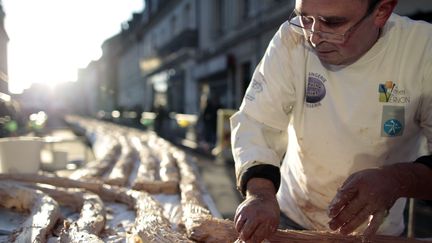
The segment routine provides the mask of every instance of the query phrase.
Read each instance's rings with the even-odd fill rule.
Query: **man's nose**
[[[321,35],[321,30],[320,26],[319,21],[314,20],[313,24],[312,25],[311,32],[309,38],[310,41],[312,45],[313,46],[315,47],[316,46],[321,42],[323,41]]]

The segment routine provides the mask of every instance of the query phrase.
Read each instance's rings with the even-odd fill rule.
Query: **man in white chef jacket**
[[[237,184],[245,199],[236,212],[235,223],[241,239],[247,242],[259,242],[271,236],[276,230],[280,221],[280,213],[302,229],[335,230],[343,234],[358,233],[370,239],[375,234],[400,235],[404,229],[403,212],[407,197],[432,200],[432,25],[425,22],[411,20],[392,13],[398,0],[297,0],[294,11],[272,39],[264,56],[256,69],[239,111],[231,118],[233,155],[235,160]]]

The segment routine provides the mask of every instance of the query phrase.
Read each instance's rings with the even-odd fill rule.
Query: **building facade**
[[[92,104],[87,113],[94,116],[97,111],[104,111],[108,114],[114,110],[132,110],[148,112],[155,112],[163,108],[173,120],[180,114],[195,122],[200,119],[208,100],[218,100],[218,107],[236,110],[240,105],[244,94],[248,86],[255,68],[261,59],[271,39],[282,23],[286,21],[294,7],[295,0],[144,0],[146,8],[140,13],[134,14],[130,21],[123,23],[123,30],[103,43],[103,56],[92,66],[87,67],[92,70],[81,73],[80,78],[94,84],[87,84],[89,91],[87,95],[94,97],[86,100]],[[428,0],[418,0],[414,3],[408,0],[400,0],[395,13],[429,21],[432,11],[432,2]],[[169,127],[178,131],[174,120]]]
[[[169,112],[199,115],[206,100],[211,96],[218,97],[223,108],[237,108],[251,77],[254,68],[263,54],[269,41],[280,25],[286,19],[293,7],[293,1],[268,0],[240,0],[236,1],[226,0],[145,0],[145,8],[142,13],[134,15],[122,32],[104,42],[102,59],[98,60],[98,98],[99,110],[109,111],[120,108],[131,109],[138,106],[145,111],[151,111],[160,106],[164,106]],[[80,79],[86,79],[85,75],[91,75],[84,72]]]
[[[104,54],[99,61],[99,108],[103,110],[123,109],[131,109],[138,106],[145,111],[150,111],[161,105],[174,113],[199,114],[203,101],[212,96],[218,97],[223,107],[235,109],[239,107],[244,93],[249,83],[255,67],[261,58],[271,38],[293,9],[295,1],[268,0],[144,0],[146,6],[142,13],[136,14],[127,23],[122,32],[104,42],[103,46]],[[395,12],[410,16],[429,16],[432,9],[432,2],[428,0],[419,0],[414,4],[408,0],[400,0]]]
[[[0,99],[6,100],[10,99],[8,87],[8,74],[7,49],[7,45],[9,40],[4,24],[5,13],[3,10],[3,6],[1,0],[0,2]]]
[[[144,24],[142,29],[143,37],[140,44],[143,50],[140,63],[141,70],[146,83],[148,96],[146,108],[152,110],[161,106],[172,112],[179,113],[197,113],[195,81],[191,77],[191,71],[195,65],[195,59],[198,40],[197,17],[197,6],[200,1],[192,0],[175,1],[169,0],[160,5],[156,3],[160,1],[146,1],[146,6]]]
[[[203,0],[200,8],[199,47],[198,64],[194,69],[194,77],[199,87],[201,100],[211,97],[218,97],[222,106],[226,108],[237,109],[241,103],[242,97],[249,83],[255,67],[264,53],[269,42],[281,24],[286,20],[293,8],[295,1],[261,0],[240,0],[236,1],[224,0]]]

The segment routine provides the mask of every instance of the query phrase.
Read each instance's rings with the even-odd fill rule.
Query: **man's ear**
[[[394,9],[398,2],[398,0],[381,0],[376,7],[375,11],[374,12],[375,18],[375,22],[376,26],[380,27],[380,28],[384,26],[388,19],[391,15]]]

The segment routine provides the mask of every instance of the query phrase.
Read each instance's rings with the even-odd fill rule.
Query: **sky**
[[[131,19],[133,12],[140,12],[143,8],[143,0],[2,0],[4,10],[6,14],[5,23],[5,28],[10,40],[8,44],[8,64],[9,90],[13,93],[19,93],[33,83],[44,83],[51,87],[61,82],[76,81],[78,68],[84,68],[93,60],[99,59],[102,54],[101,46],[104,41],[118,33],[121,29],[121,25]]]

